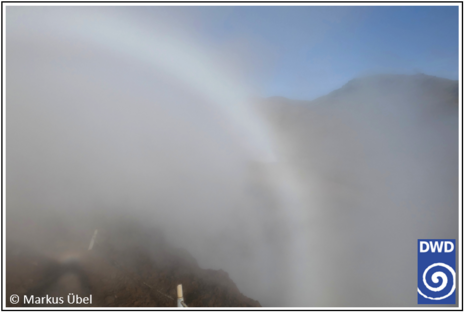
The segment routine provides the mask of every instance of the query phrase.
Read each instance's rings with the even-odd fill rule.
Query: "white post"
[[[88,249],[89,251],[92,250],[93,247],[98,233],[98,232],[97,228],[94,232],[93,236],[90,242]]]
[[[177,307],[183,307],[183,304],[182,304],[184,300],[183,297],[182,285],[180,284],[178,285],[177,286]]]

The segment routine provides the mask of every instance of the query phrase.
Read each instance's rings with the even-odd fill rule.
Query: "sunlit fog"
[[[161,237],[185,259],[194,260],[196,270],[223,270],[237,287],[239,293],[265,307],[356,307],[415,306],[417,302],[417,240],[424,238],[458,239],[458,133],[459,129],[458,48],[458,7],[334,7],[80,6],[6,6],[5,11],[5,89],[5,226],[7,294],[29,295],[49,274],[33,280],[15,278],[23,263],[32,274],[41,271],[31,256],[59,263],[72,257],[81,260],[96,306],[143,306],[137,299],[126,302],[112,295],[98,296],[105,288],[91,284],[99,258],[114,258],[114,265],[102,265],[101,280],[107,279],[106,272],[124,266],[139,274],[135,252],[125,254],[125,261],[104,251],[105,243],[117,249],[131,245],[150,256],[147,262],[162,268],[156,242]],[[165,294],[174,296],[177,281],[148,280],[149,271],[140,273],[145,285],[157,284]],[[199,284],[192,288],[185,277],[185,302],[189,305],[190,296],[207,298]],[[63,290],[50,283],[47,288],[76,293],[71,283]],[[92,250],[88,247],[95,230],[99,230]],[[132,234],[148,232],[146,241]],[[165,261],[176,270],[177,262]]]

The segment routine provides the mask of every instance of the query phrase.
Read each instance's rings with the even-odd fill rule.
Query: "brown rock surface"
[[[51,257],[33,250],[13,244],[7,244],[6,257],[6,282],[7,306],[84,306],[107,307],[176,307],[176,285],[183,284],[184,300],[189,307],[259,307],[260,303],[245,296],[240,291],[225,271],[204,269],[200,268],[195,260],[187,251],[169,246],[158,232],[137,227],[130,224],[124,227],[114,226],[100,229],[93,250],[89,251],[82,248],[74,249],[70,246],[68,251],[63,257]],[[25,294],[30,299],[31,295],[35,297],[62,297],[64,304],[47,304],[45,299],[43,304],[25,304],[24,299]],[[82,298],[92,294],[92,304],[68,304],[67,297],[71,293]],[[20,295],[20,303],[12,305],[8,299],[14,294]]]

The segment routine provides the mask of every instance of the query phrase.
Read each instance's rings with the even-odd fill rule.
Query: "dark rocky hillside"
[[[77,306],[115,307],[176,307],[176,287],[178,283],[183,285],[185,303],[190,307],[259,307],[260,303],[245,296],[241,293],[225,271],[202,269],[187,251],[170,247],[157,231],[142,228],[138,225],[130,222],[100,228],[93,250],[89,251],[85,247],[88,243],[81,243],[61,245],[59,240],[53,241],[47,256],[33,249],[19,246],[13,243],[7,245],[6,262],[6,286],[7,300],[13,294],[19,295],[21,300],[16,306],[27,306],[23,301],[23,296],[48,297],[63,297],[64,303],[55,306],[76,306],[67,303],[68,294],[73,293],[85,298],[92,294],[92,304],[82,304]],[[40,305],[35,304],[30,306],[54,306],[50,304]],[[89,241],[93,233],[88,233]],[[9,302],[6,306],[13,306]]]

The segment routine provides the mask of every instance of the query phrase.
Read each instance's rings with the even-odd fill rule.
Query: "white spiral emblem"
[[[453,282],[451,288],[450,292],[446,295],[441,297],[435,297],[437,298],[427,296],[421,292],[420,288],[418,288],[418,292],[424,297],[431,300],[440,300],[444,299],[448,297],[455,291],[456,287],[455,274],[455,270],[447,264],[441,263],[434,263],[426,268],[423,274],[423,282],[427,289],[434,292],[438,292],[444,290],[448,283],[448,279],[445,273],[441,271],[437,271],[432,274],[431,279],[434,283],[439,283],[439,277],[441,277],[442,281],[441,285],[437,287],[432,287],[428,284],[426,279],[428,271],[432,268],[437,266],[445,268],[451,273]]]

